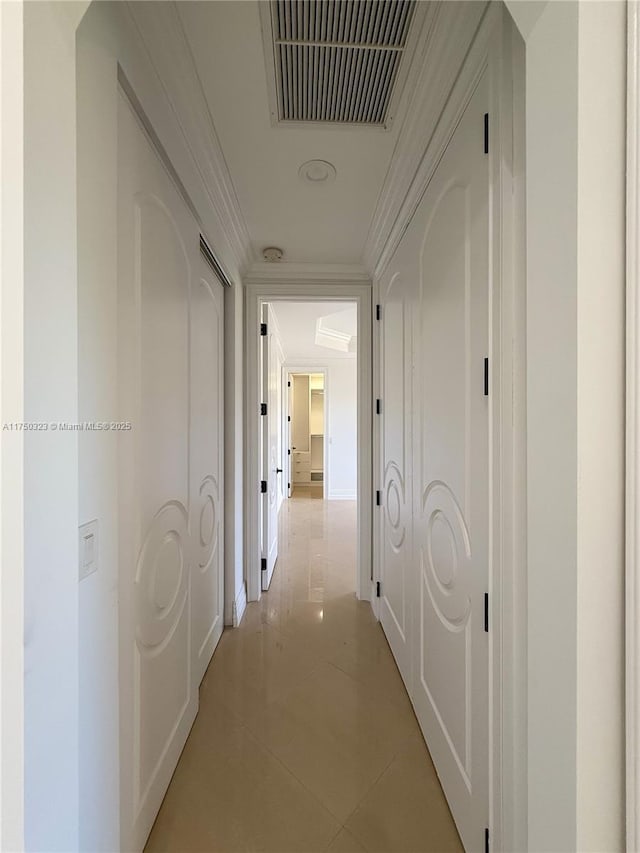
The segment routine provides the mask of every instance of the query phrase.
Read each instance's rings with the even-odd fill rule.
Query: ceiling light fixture
[[[298,171],[298,175],[303,182],[315,185],[326,185],[332,183],[336,177],[336,169],[330,162],[318,159],[314,159],[306,162],[301,165]]]

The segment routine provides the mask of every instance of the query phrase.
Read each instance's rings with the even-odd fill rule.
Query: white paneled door
[[[412,468],[410,463],[411,441],[411,398],[412,316],[408,285],[412,280],[402,268],[404,250],[400,248],[392,270],[381,283],[381,323],[380,352],[382,368],[380,378],[381,406],[380,411],[381,490],[380,545],[380,619],[405,683],[411,684],[412,648],[411,619],[410,605],[413,594],[411,568],[412,526],[411,522]]]
[[[121,800],[122,850],[142,850],[198,709],[198,686],[222,630],[222,503],[223,307],[221,287],[199,253],[199,227],[123,93],[118,108],[118,292],[120,417],[133,427],[121,434],[119,483]]]
[[[262,337],[262,402],[266,408],[261,416],[262,422],[262,475],[266,490],[262,497],[262,564],[261,581],[263,590],[268,590],[278,555],[278,519],[280,480],[283,476],[282,463],[279,453],[278,431],[281,414],[281,401],[279,393],[281,368],[276,337],[273,331],[275,324],[273,313],[270,304],[264,304],[262,311],[262,322],[268,331]]]
[[[223,425],[224,421],[224,364],[223,355],[224,335],[223,288],[202,255],[199,259],[199,277],[193,281],[191,297],[191,514],[192,521],[191,540],[195,549],[191,579],[194,677],[199,686],[224,627],[223,564],[224,546],[222,516],[224,453]]]
[[[380,433],[382,501],[380,560],[382,623],[404,679],[466,851],[483,851],[489,814],[488,727],[488,635],[485,629],[485,595],[488,591],[490,506],[488,374],[485,361],[489,354],[489,159],[485,151],[485,113],[489,112],[486,73],[478,84],[380,286],[382,420]]]

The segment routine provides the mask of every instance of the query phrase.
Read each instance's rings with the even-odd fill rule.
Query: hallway
[[[356,502],[319,500],[304,496],[285,501],[280,512],[280,553],[270,589],[258,603],[250,604],[239,629],[225,631],[202,684],[198,715],[147,844],[147,853],[230,853],[234,851],[270,851],[274,853],[386,851],[400,853],[442,853],[461,850],[459,839],[400,677],[383,634],[367,603],[355,600]]]

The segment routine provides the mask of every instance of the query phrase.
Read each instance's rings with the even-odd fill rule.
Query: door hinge
[[[484,631],[487,632],[489,631],[489,594],[485,592],[484,597]]]
[[[291,387],[291,383],[289,380],[287,383],[287,387]]]
[[[288,455],[291,455],[291,449],[288,449],[287,451]]]
[[[291,416],[288,416],[287,418],[287,422],[290,422],[291,420]]]
[[[485,848],[485,853],[489,853],[490,849],[489,840],[489,828],[485,828],[485,843],[484,850]]]
[[[267,403],[261,403],[260,406],[260,415],[263,416],[267,415]]]
[[[376,505],[379,506],[381,505],[381,494],[379,490],[376,490]]]
[[[290,491],[291,485],[290,481],[287,485],[287,487]]]
[[[262,571],[266,571],[267,569],[267,559],[265,558],[261,558],[261,569]]]
[[[489,359],[485,357],[484,362],[484,396],[489,396]]]
[[[378,581],[376,583],[376,596],[377,598],[381,597],[381,583],[382,582]]]
[[[262,480],[260,489],[261,493],[266,493],[267,491],[267,482],[266,480]]]
[[[378,397],[376,400],[376,414],[379,415],[381,414],[381,401]]]
[[[484,117],[484,153],[487,154],[489,153],[489,114],[485,112]]]
[[[379,321],[380,321],[381,317],[381,306],[380,304],[376,304],[376,320]]]
[[[265,323],[261,323],[260,326],[260,335],[262,336],[266,336],[267,334],[267,324]]]

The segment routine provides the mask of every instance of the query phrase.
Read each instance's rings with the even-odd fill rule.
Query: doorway
[[[372,314],[371,287],[361,282],[327,283],[322,291],[326,298],[319,301],[317,283],[287,285],[250,279],[246,287],[246,328],[257,330],[247,336],[246,359],[247,406],[245,443],[247,464],[245,472],[245,565],[248,601],[257,600],[270,583],[277,557],[278,512],[283,501],[299,487],[312,488],[312,442],[314,485],[322,483],[322,497],[329,501],[357,501],[356,596],[371,601],[372,595],[371,542],[371,452],[371,359],[358,358],[359,351],[370,352]],[[323,376],[323,387],[312,389],[310,378],[298,383],[298,399],[302,410],[304,384],[309,422],[300,424],[308,431],[301,455],[296,457],[288,434],[289,376]],[[304,355],[292,345],[287,356],[282,347],[283,329],[290,326],[298,330],[313,327],[310,346],[317,349]],[[319,421],[320,390],[322,394],[322,433],[311,434],[311,405]],[[275,404],[264,398],[275,387]],[[279,377],[276,373],[279,359],[283,359]],[[341,403],[333,411],[331,399]],[[276,395],[279,383],[283,393]],[[294,476],[284,479],[285,472]]]
[[[285,464],[287,464],[287,498],[303,496],[321,500],[327,498],[326,485],[328,478],[328,468],[327,403],[326,370],[318,370],[308,373],[287,371],[286,389],[283,399],[284,420],[287,443]]]

